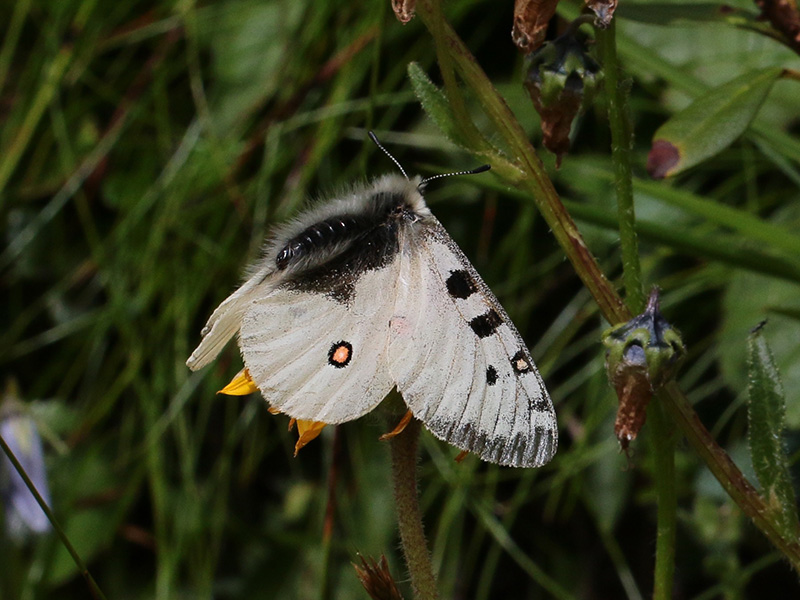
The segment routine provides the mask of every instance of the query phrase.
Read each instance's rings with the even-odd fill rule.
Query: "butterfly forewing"
[[[404,236],[397,302],[390,326],[389,360],[391,374],[410,409],[436,436],[492,462],[516,466],[536,466],[546,463],[555,452],[557,436],[553,407],[528,351],[515,328],[494,296],[456,245],[438,222],[431,218],[416,226]]]
[[[242,324],[240,342],[243,358],[253,380],[271,405],[295,418],[334,423],[349,421],[367,413],[380,403],[394,385],[389,373],[386,355],[387,338],[385,331],[392,313],[397,262],[380,269],[371,271],[360,276],[354,295],[346,302],[322,293],[300,291],[284,285],[254,302],[245,314]]]
[[[232,294],[216,309],[208,320],[202,332],[202,340],[187,361],[187,366],[193,370],[197,370],[209,364],[219,353],[225,345],[239,330],[244,312],[254,296],[263,290],[264,294],[271,287],[267,278],[272,268],[270,264],[260,268],[237,290]]]

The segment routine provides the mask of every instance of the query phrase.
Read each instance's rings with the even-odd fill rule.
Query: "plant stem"
[[[98,600],[105,600],[105,596],[92,576],[87,567],[74,547],[49,507],[42,497],[18,460],[1,435],[0,437],[0,447],[9,459],[29,490],[33,495],[37,503],[43,511],[52,525],[55,531],[71,556],[86,582],[93,597]]]
[[[337,506],[336,490],[339,477],[339,469],[341,461],[341,430],[340,426],[335,426],[333,439],[331,445],[331,451],[330,466],[328,472],[327,499],[323,526],[321,543],[323,556],[322,561],[322,584],[319,595],[320,600],[328,600],[333,597],[333,570],[331,564],[331,554]]]
[[[653,600],[671,600],[674,577],[677,500],[675,484],[674,442],[670,424],[665,414],[660,395],[656,395],[648,409],[648,418],[649,438],[655,459],[654,466],[654,474],[657,502],[657,526]]]
[[[490,149],[472,120],[464,98],[458,86],[453,64],[447,49],[440,47],[445,38],[440,30],[434,37],[439,67],[444,84],[444,90],[456,120],[460,126],[464,142],[473,148],[482,150],[486,152]],[[436,11],[436,15],[432,22],[433,27],[441,27],[446,23],[439,3],[432,4],[432,10]]]
[[[628,85],[619,79],[619,70],[616,48],[615,20],[607,29],[597,31],[598,46],[604,68],[605,88],[612,141],[612,159],[617,200],[618,219],[624,282],[628,307],[637,314],[644,309],[644,297],[638,249],[630,156],[632,136],[627,110]],[[649,409],[649,437],[655,460],[654,476],[657,501],[657,525],[655,570],[653,600],[669,600],[672,596],[675,550],[677,501],[675,487],[674,445],[669,426],[657,397]]]
[[[635,214],[633,196],[631,162],[630,158],[632,133],[630,127],[627,111],[627,84],[619,80],[615,35],[615,20],[608,28],[597,32],[598,46],[604,67],[605,93],[607,100],[609,121],[612,140],[612,162],[614,169],[614,181],[617,198],[618,217],[624,281],[628,308],[636,315],[643,310],[645,301],[642,285],[641,269],[639,260],[637,236],[635,229]]]
[[[411,580],[415,600],[433,600],[438,598],[437,585],[422,523],[418,499],[416,473],[418,441],[421,425],[417,419],[413,419],[403,431],[391,439],[392,472],[398,524],[403,551]]]

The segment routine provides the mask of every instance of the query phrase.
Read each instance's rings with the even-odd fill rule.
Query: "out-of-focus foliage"
[[[406,73],[412,60],[439,86],[433,43],[418,19],[401,26],[386,3],[229,0],[195,3],[20,0],[0,7],[0,215],[2,230],[0,253],[1,374],[15,376],[44,439],[53,508],[108,598],[365,598],[350,562],[386,554],[390,570],[409,598],[396,536],[386,445],[376,439],[391,427],[378,413],[323,434],[292,458],[295,441],[285,416],[271,416],[262,398],[215,395],[242,367],[233,343],[212,367],[192,375],[184,364],[209,313],[237,285],[245,263],[257,256],[267,227],[292,215],[308,199],[334,193],[350,183],[395,169],[365,136],[372,128],[410,173],[469,168],[475,162],[424,117]],[[488,176],[443,181],[427,190],[431,207],[504,304],[528,343],[555,400],[562,435],[558,454],[545,469],[520,471],[454,458],[458,452],[424,434],[421,461],[421,501],[443,598],[638,598],[650,595],[655,527],[653,464],[643,430],[630,458],[620,454],[613,434],[614,394],[603,372],[602,321],[530,201]],[[678,379],[707,425],[747,473],[746,340],[751,326],[769,315],[772,323],[764,332],[784,381],[789,471],[796,471],[800,378],[800,258],[796,208],[800,199],[797,81],[777,81],[746,132],[724,151],[666,183],[647,181],[646,159],[653,133],[672,115],[706,92],[753,69],[800,68],[799,57],[773,40],[716,18],[627,19],[622,4],[616,15],[620,64],[631,89],[636,204],[645,281],[662,287],[662,313],[682,332],[688,354]],[[680,516],[676,578],[680,597],[788,597],[800,593],[796,577],[740,513],[691,452],[679,445],[676,466]],[[561,169],[550,173],[592,251],[612,278],[620,273],[605,107],[596,103],[577,118]],[[523,87],[524,63],[510,39],[514,4],[472,0],[444,4],[446,14],[540,148],[540,124]],[[1,598],[86,599],[88,590],[66,552],[49,533],[21,547],[0,542]],[[563,1],[558,11],[572,19],[583,4]],[[643,8],[666,11],[665,5],[645,2]],[[744,0],[735,9],[757,11]]]

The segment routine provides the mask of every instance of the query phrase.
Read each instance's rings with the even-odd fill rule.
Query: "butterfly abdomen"
[[[307,226],[284,242],[275,256],[275,264],[278,270],[282,271],[295,264],[314,266],[327,261],[346,249],[352,242],[361,242],[366,238],[385,237],[388,232],[393,237],[398,223],[405,219],[414,220],[413,208],[408,204],[406,196],[402,194],[377,191],[367,197],[356,207],[351,207],[349,211],[325,216]]]
[[[289,240],[276,256],[276,265],[279,270],[284,270],[294,261],[305,257],[314,251],[323,251],[329,247],[358,237],[375,225],[372,220],[359,216],[344,215],[337,217],[333,217],[311,225]]]

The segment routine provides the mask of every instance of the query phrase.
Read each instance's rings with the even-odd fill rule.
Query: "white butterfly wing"
[[[475,453],[483,459],[503,465],[527,467],[539,466],[550,460],[557,447],[557,426],[553,406],[527,349],[519,334],[492,293],[438,221],[433,220],[416,226],[403,241],[397,300],[390,324],[389,362],[391,374],[408,407],[434,435],[462,449]]]
[[[394,386],[388,370],[386,328],[392,314],[397,278],[397,260],[380,269],[370,270],[359,276],[347,303],[328,294],[311,291],[301,291],[281,286],[251,304],[245,313],[241,326],[240,346],[245,365],[258,388],[271,405],[292,417],[329,423],[342,423],[359,417],[376,407]]]
[[[187,361],[187,365],[191,370],[195,371],[205,366],[215,359],[230,339],[236,334],[240,327],[242,316],[252,298],[263,290],[268,288],[270,283],[268,277],[273,268],[265,264],[237,290],[222,302],[208,320],[202,332],[202,340]]]

